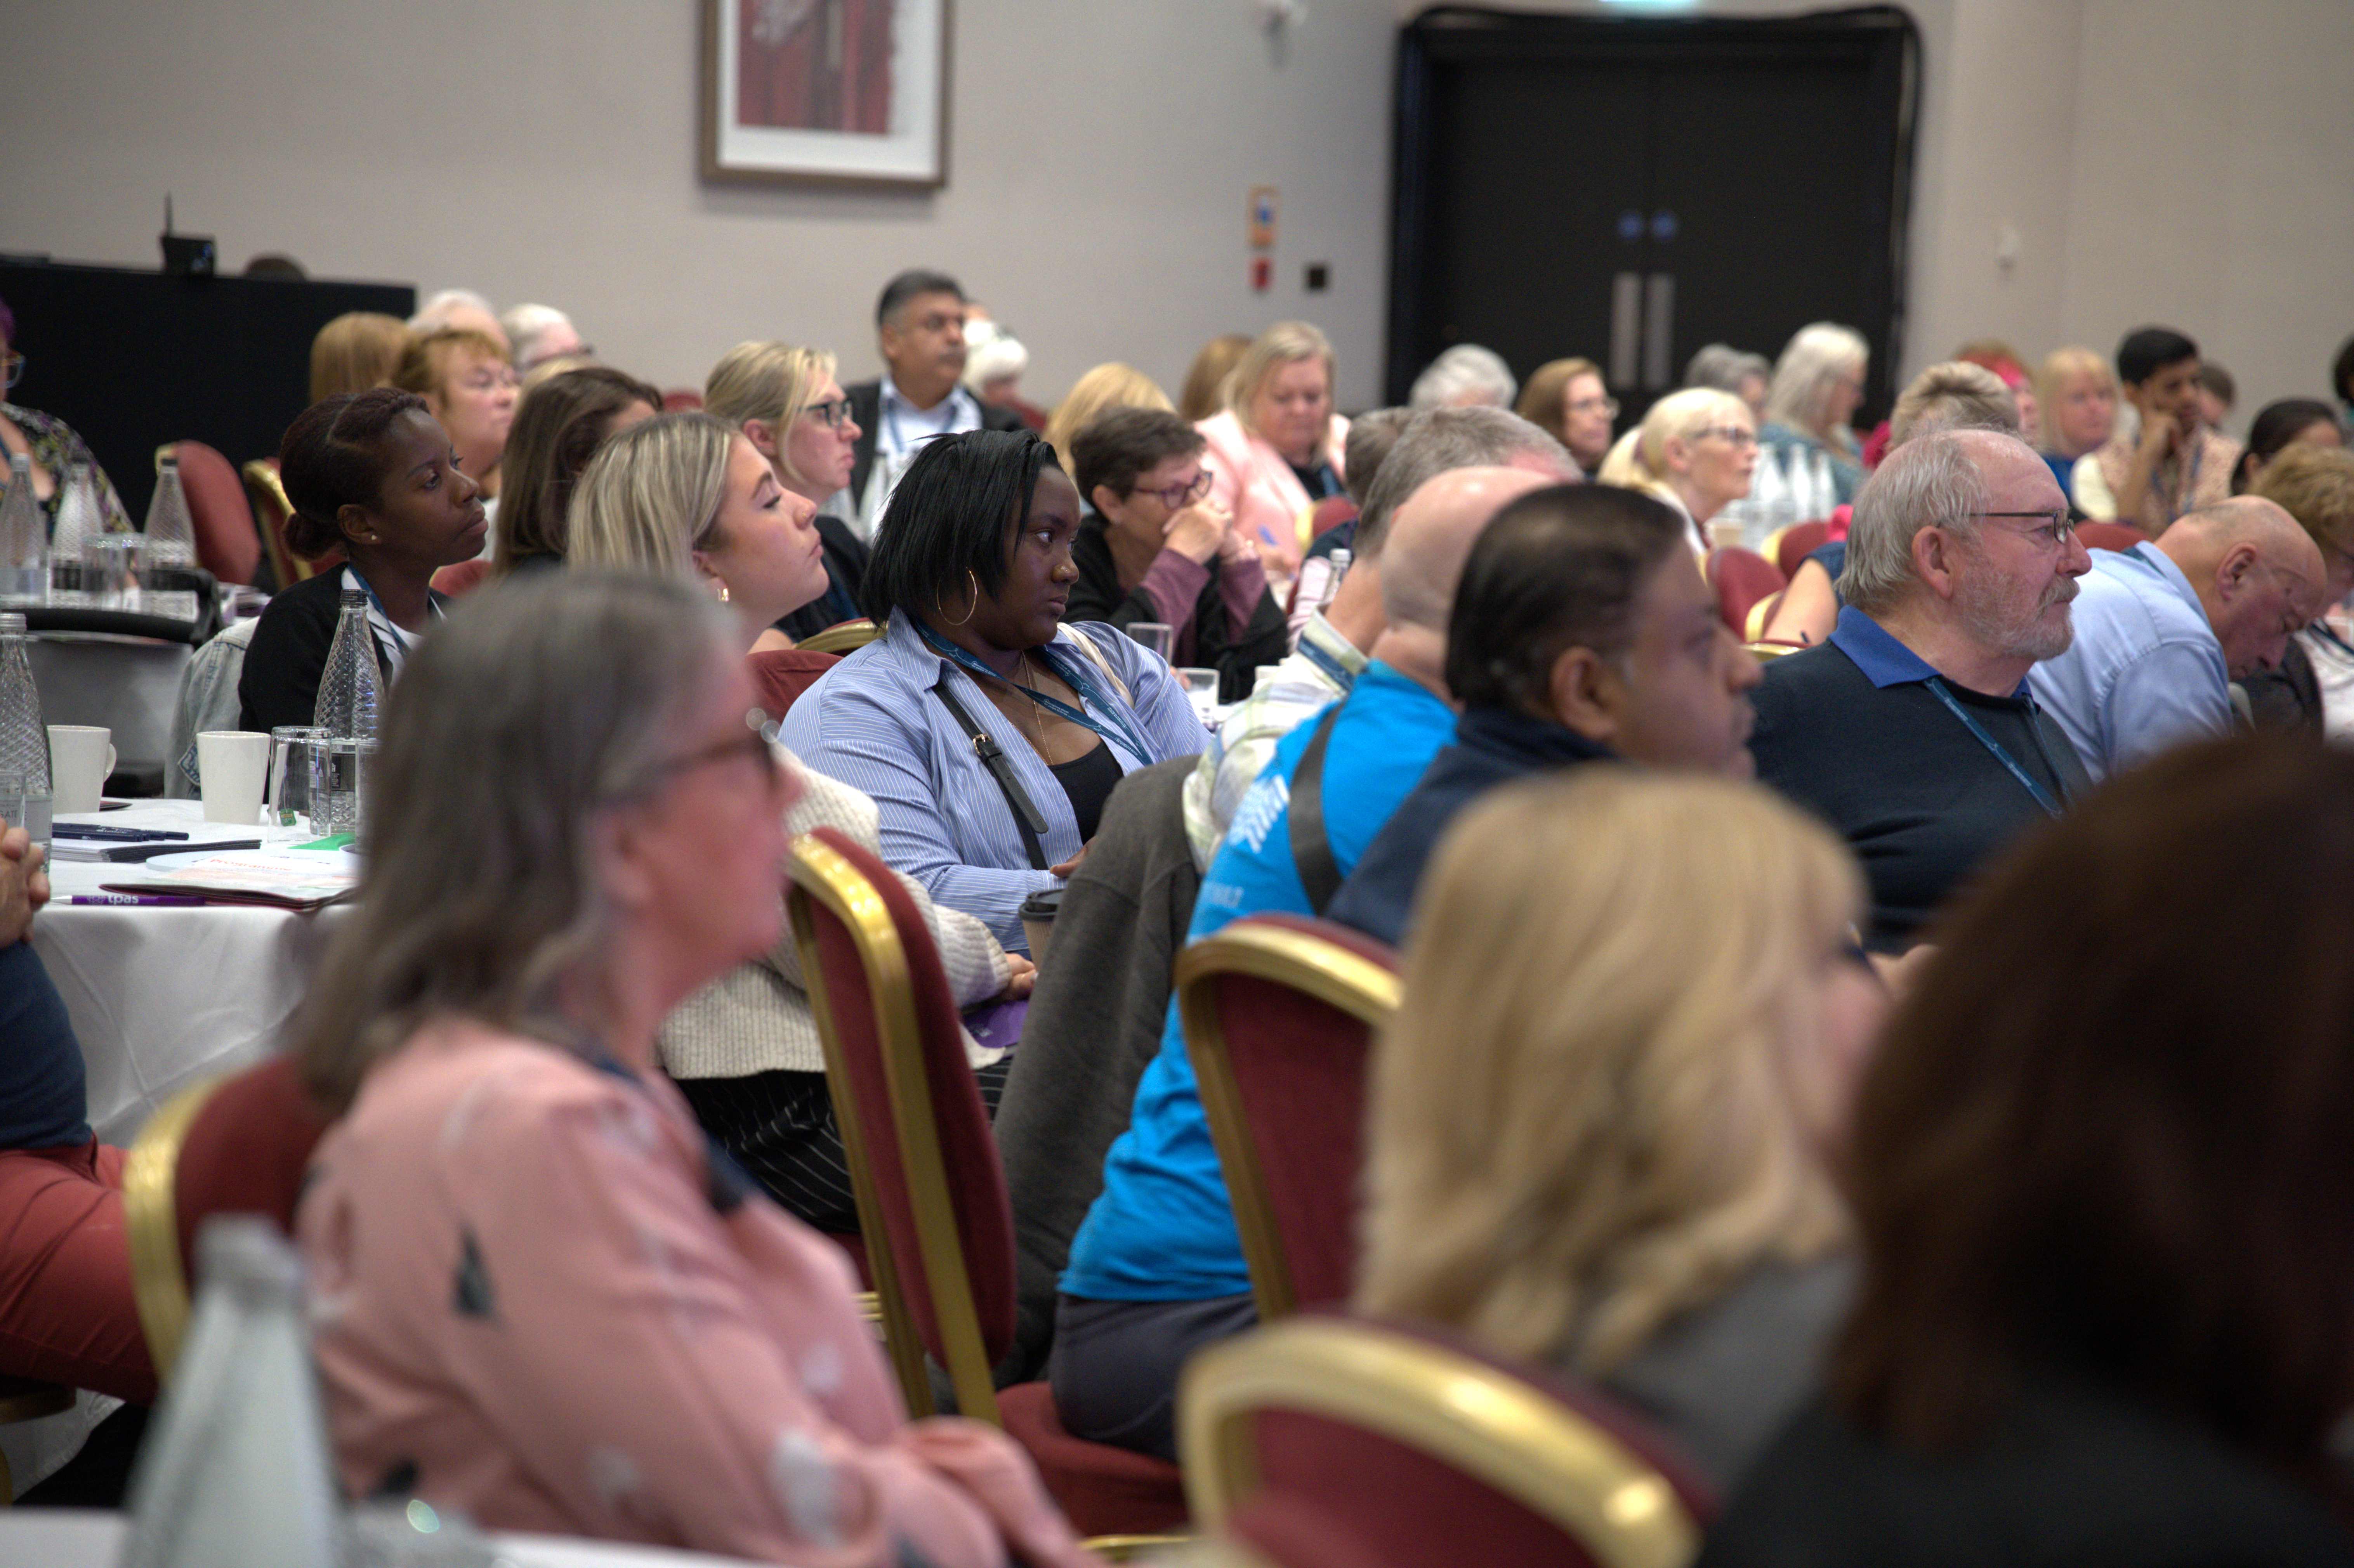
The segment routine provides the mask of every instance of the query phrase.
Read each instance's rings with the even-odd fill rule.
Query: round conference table
[[[114,1568],[129,1536],[130,1519],[125,1514],[98,1510],[27,1509],[0,1510],[0,1568]],[[753,1568],[740,1559],[553,1535],[494,1533],[489,1537],[502,1568]]]
[[[342,910],[301,913],[271,906],[226,904],[185,907],[72,905],[70,898],[141,874],[140,865],[51,859],[52,902],[33,921],[32,941],[67,1008],[82,1050],[88,1079],[88,1118],[102,1142],[126,1146],[156,1107],[191,1082],[256,1061],[278,1042],[283,1025],[300,1001]],[[168,826],[197,833],[221,825],[204,823],[197,800],[152,800],[103,815],[107,825]],[[256,830],[252,835],[268,842],[301,842],[313,836],[301,830]]]

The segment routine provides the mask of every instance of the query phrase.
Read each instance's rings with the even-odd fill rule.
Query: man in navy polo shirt
[[[1751,743],[1759,778],[1827,820],[1855,849],[1872,885],[1867,948],[1902,952],[1960,884],[2024,829],[2058,812],[2090,783],[2073,746],[2029,692],[2028,671],[2069,648],[2075,582],[2091,566],[2050,468],[2016,437],[1972,429],[1923,436],[1892,453],[1858,494],[1840,593],[1845,607],[1828,642],[1772,662],[1754,699],[1757,721]]]

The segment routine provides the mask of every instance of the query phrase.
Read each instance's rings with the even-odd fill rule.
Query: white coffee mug
[[[110,743],[111,731],[105,726],[48,726],[54,813],[98,812],[101,808],[102,785],[116,767],[116,752]]]
[[[270,735],[260,732],[216,731],[197,735],[199,769],[205,821],[250,827],[257,824],[261,808],[269,760]]]

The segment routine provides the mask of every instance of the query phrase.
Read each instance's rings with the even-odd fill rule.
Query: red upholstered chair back
[[[960,1016],[935,945],[914,901],[878,859],[835,829],[822,828],[794,842],[789,906],[826,1051],[828,1075],[893,1359],[912,1409],[928,1412],[932,1404],[920,1351],[928,1351],[949,1372],[963,1414],[994,1422],[998,1417],[989,1369],[1011,1349],[1015,1322],[1015,1270],[1011,1213],[1002,1171],[975,1079],[964,1054]]]
[[[1736,636],[1748,638],[1748,620],[1752,607],[1786,588],[1787,580],[1780,569],[1760,554],[1736,546],[1713,549],[1709,556],[1709,576],[1716,589],[1721,617]]]
[[[1184,949],[1175,966],[1176,989],[1188,1049],[1244,1245],[1261,1321],[1272,1321],[1301,1305],[1345,1300],[1352,1288],[1366,1074],[1373,1030],[1394,1012],[1399,998],[1396,955],[1384,944],[1335,923],[1287,915],[1249,916]]]
[[[2132,525],[2115,522],[2088,521],[2078,524],[2076,534],[2088,549],[2102,549],[2120,552],[2131,550],[2137,545],[2147,541],[2149,536]]]
[[[1450,1568],[1468,1562],[1681,1567],[1715,1510],[1710,1488],[1670,1441],[1632,1413],[1579,1383],[1496,1358],[1446,1332],[1409,1324],[1354,1321],[1310,1314],[1211,1351],[1188,1371],[1182,1395],[1184,1456],[1196,1524],[1213,1526],[1286,1568]]]
[[[1312,504],[1309,529],[1311,539],[1344,524],[1356,520],[1360,514],[1360,509],[1356,503],[1344,494],[1322,498]]]
[[[1768,556],[1786,579],[1795,577],[1800,564],[1811,554],[1829,541],[1831,524],[1828,520],[1792,524],[1777,531],[1769,541]]]
[[[798,648],[752,653],[748,661],[761,708],[775,721],[781,723],[794,702],[840,661],[840,655]]]
[[[435,591],[452,599],[461,597],[477,588],[488,577],[492,563],[486,558],[477,558],[440,567],[431,575],[430,585]]]
[[[226,1213],[266,1215],[291,1235],[308,1160],[330,1120],[304,1089],[292,1057],[275,1056],[249,1068],[186,1090],[158,1110],[134,1141],[125,1166],[124,1200],[135,1296],[159,1376],[167,1376],[179,1347],[192,1295],[196,1234],[206,1218]]]
[[[693,388],[670,388],[663,393],[663,411],[668,412],[693,411],[701,409],[705,406],[702,391]]]
[[[255,580],[263,550],[254,514],[236,470],[218,450],[198,441],[182,440],[160,449],[158,456],[175,452],[191,515],[198,564],[223,583],[250,584]]]

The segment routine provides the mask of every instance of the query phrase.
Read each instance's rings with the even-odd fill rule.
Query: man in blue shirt
[[[2065,652],[2035,666],[2029,678],[2035,697],[2058,723],[2094,780],[2189,740],[2228,733],[2235,723],[2229,682],[2279,664],[2290,635],[2315,618],[2323,600],[2325,567],[2317,545],[2285,511],[2270,501],[2244,495],[2181,517],[2158,538],[2125,552],[2097,551],[2073,608],[2073,641]]]
[[[1617,486],[1563,486],[1530,494],[1505,509],[1479,537],[1463,573],[1448,643],[1447,682],[1464,710],[1453,737],[1348,877],[1328,915],[1394,946],[1403,944],[1420,879],[1442,836],[1462,810],[1492,788],[1526,775],[1607,759],[1749,776],[1750,690],[1760,681],[1758,664],[1725,625],[1677,513],[1651,497]]]
[[[1105,1185],[1071,1247],[1048,1372],[1063,1423],[1074,1435],[1174,1459],[1173,1400],[1178,1370],[1193,1350],[1254,1322],[1247,1269],[1172,1001],[1160,1051],[1140,1080],[1131,1122],[1106,1157]],[[1324,837],[1339,874],[1344,876],[1452,734],[1455,719],[1444,683],[1448,619],[1464,561],[1481,529],[1509,502],[1546,483],[1542,476],[1515,470],[1479,468],[1448,471],[1421,486],[1396,513],[1383,550],[1385,628],[1329,727],[1305,723],[1285,738],[1243,803],[1204,880],[1187,938],[1194,941],[1250,913],[1315,913],[1291,841],[1291,786],[1316,736],[1326,736],[1319,783]]]

